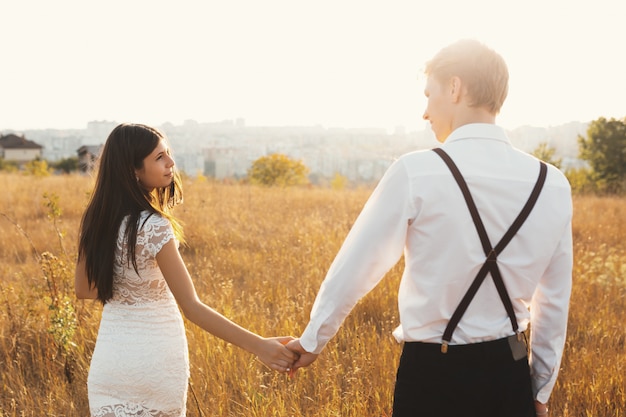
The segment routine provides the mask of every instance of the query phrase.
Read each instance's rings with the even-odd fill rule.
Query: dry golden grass
[[[101,307],[93,302],[76,301],[72,296],[73,263],[78,225],[91,183],[88,178],[76,176],[37,178],[3,173],[0,178],[8,189],[0,203],[0,416],[88,416],[86,384],[88,365],[96,337]],[[199,293],[207,303],[240,324],[265,336],[300,334],[324,274],[371,190],[277,189],[187,181],[185,203],[176,211],[184,223],[189,246],[182,251]],[[292,379],[267,370],[246,352],[225,343],[187,323],[191,365],[191,387],[188,402],[188,416],[389,416],[395,371],[401,348],[390,335],[397,322],[397,287],[402,267],[398,264],[384,281],[358,305],[316,363]],[[568,340],[560,377],[551,402],[553,416],[626,417],[626,353],[625,346],[626,285],[625,200],[616,198],[580,197],[575,198],[575,271]],[[51,208],[60,207],[62,215],[49,217]],[[71,327],[74,309],[77,325],[75,332]]]

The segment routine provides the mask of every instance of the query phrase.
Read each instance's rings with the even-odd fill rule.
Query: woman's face
[[[159,188],[170,186],[174,176],[174,168],[175,164],[173,159],[170,154],[170,150],[164,140],[160,140],[158,144],[151,154],[144,158],[143,163],[143,168],[135,170],[138,181],[143,187],[149,191]]]

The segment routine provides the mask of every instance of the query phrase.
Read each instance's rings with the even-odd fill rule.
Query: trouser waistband
[[[508,337],[491,341],[468,344],[454,345],[449,345],[448,350],[445,354],[441,352],[441,344],[435,343],[413,342],[405,342],[403,350],[407,354],[415,354],[440,355],[452,359],[473,360],[487,359],[491,361],[504,361],[509,362],[513,359]]]

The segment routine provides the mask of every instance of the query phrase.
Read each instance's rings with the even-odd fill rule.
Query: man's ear
[[[458,76],[453,76],[450,80],[450,92],[451,98],[453,103],[457,103],[461,100],[462,93],[461,93],[463,88],[462,81]]]

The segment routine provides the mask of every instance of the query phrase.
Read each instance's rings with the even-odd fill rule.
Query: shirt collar
[[[506,134],[504,129],[498,125],[485,123],[473,123],[471,124],[467,124],[459,127],[452,132],[446,140],[445,143],[455,142],[456,141],[466,139],[481,139],[496,140],[510,144],[510,141]]]

